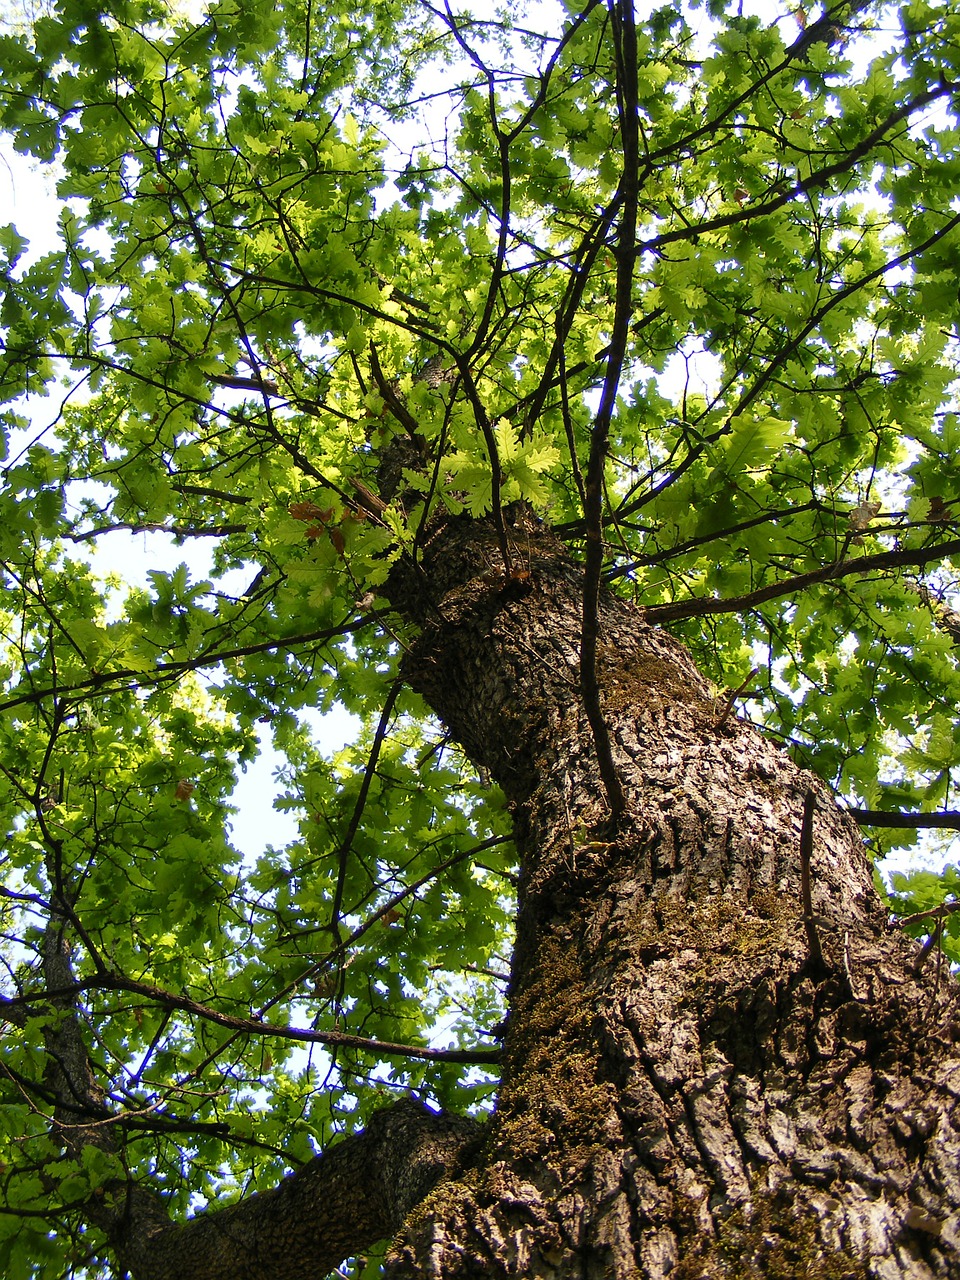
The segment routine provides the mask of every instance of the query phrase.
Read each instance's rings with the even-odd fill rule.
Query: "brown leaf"
[[[934,496],[929,499],[928,519],[935,522],[949,522],[952,518],[948,502],[939,496]]]
[[[295,519],[307,522],[329,519],[332,514],[332,509],[326,511],[320,508],[317,504],[310,500],[304,500],[291,503],[288,507],[288,513]]]
[[[881,509],[881,502],[864,501],[849,513],[849,521],[851,529],[858,531],[865,530]]]

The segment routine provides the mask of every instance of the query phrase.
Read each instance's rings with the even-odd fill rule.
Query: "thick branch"
[[[119,1231],[116,1246],[123,1263],[137,1280],[323,1280],[345,1257],[354,1256],[397,1230],[405,1217],[442,1178],[450,1174],[481,1131],[478,1123],[468,1118],[435,1114],[410,1098],[375,1114],[364,1132],[333,1146],[273,1189],[221,1210],[201,1213],[183,1225],[141,1230],[135,1222]]]
[[[204,1213],[182,1225],[172,1224],[160,1196],[134,1179],[119,1177],[98,1188],[85,1207],[86,1217],[105,1233],[121,1265],[139,1280],[322,1280],[344,1259],[395,1233],[404,1219],[440,1179],[451,1172],[480,1129],[470,1118],[438,1115],[409,1099],[374,1115],[366,1130],[323,1153],[275,1188],[219,1211]],[[68,1155],[79,1159],[91,1144],[110,1156],[118,1155],[115,1132],[87,1050],[74,1000],[82,985],[74,981],[68,942],[59,918],[70,904],[63,902],[51,916],[44,938],[43,971],[47,984],[46,1007],[55,1013],[45,1032],[48,1066],[45,1079],[54,1100],[54,1135]],[[8,1001],[15,1022],[26,1001]]]
[[[746,594],[727,598],[693,599],[648,607],[646,611],[646,620],[659,624],[684,618],[731,612],[741,612],[772,599],[796,594],[810,586],[857,573],[864,573],[902,567],[919,567],[960,553],[960,539],[913,550],[897,550],[830,563],[818,569],[780,581]]]
[[[960,810],[925,813],[915,813],[880,811],[869,809],[851,808],[847,811],[859,825],[889,828],[949,828],[960,830]]]

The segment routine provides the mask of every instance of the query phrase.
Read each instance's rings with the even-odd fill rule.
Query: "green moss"
[[[716,1238],[707,1242],[691,1233],[685,1233],[685,1239],[696,1241],[694,1248],[682,1259],[673,1275],[673,1280],[868,1280],[870,1273],[865,1259],[840,1251],[826,1251],[818,1238],[814,1222],[809,1218],[797,1219],[793,1203],[778,1197],[760,1196],[755,1199],[749,1222],[742,1210],[735,1211],[723,1223]]]
[[[598,1061],[590,1030],[595,1014],[586,995],[584,976],[574,949],[552,937],[541,944],[532,981],[516,995],[514,1005],[514,1036],[508,1039],[505,1077],[494,1124],[497,1146],[515,1160],[519,1156],[542,1161],[561,1133],[566,1160],[576,1148],[583,1157],[594,1146],[611,1111],[611,1084],[598,1080]]]
[[[598,1059],[592,1036],[594,1012],[584,993],[584,976],[574,947],[553,937],[541,943],[529,983],[515,995],[504,1082],[494,1115],[488,1123],[485,1143],[477,1167],[438,1185],[408,1217],[404,1234],[415,1235],[424,1221],[469,1221],[489,1206],[500,1204],[502,1195],[514,1196],[513,1177],[532,1173],[538,1186],[548,1182],[551,1167],[558,1185],[575,1184],[592,1163],[609,1155],[609,1140],[604,1134],[614,1110],[613,1085],[598,1078]],[[562,1249],[553,1257],[547,1235],[539,1246],[548,1262],[559,1264]]]
[[[625,653],[608,645],[600,647],[599,656],[604,701],[609,709],[617,710],[640,703],[649,705],[652,699],[662,706],[672,702],[693,704],[713,713],[713,703],[692,689],[690,678],[675,663],[637,648]]]
[[[714,898],[697,904],[681,899],[667,899],[645,905],[637,917],[635,929],[636,944],[643,957],[671,955],[682,949],[691,949],[702,959],[704,975],[713,971],[717,957],[781,955],[795,935],[801,919],[799,904],[783,895],[771,892],[754,896],[749,904],[724,898]],[[696,976],[695,968],[687,973],[687,977]]]

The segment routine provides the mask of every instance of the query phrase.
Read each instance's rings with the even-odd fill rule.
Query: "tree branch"
[[[365,1131],[336,1144],[270,1191],[251,1196],[220,1211],[201,1213],[182,1226],[153,1224],[146,1232],[138,1222],[122,1223],[114,1234],[118,1256],[138,1280],[322,1280],[346,1257],[353,1256],[396,1232],[405,1217],[441,1179],[453,1173],[479,1135],[482,1127],[470,1118],[434,1113],[410,1098],[374,1114]]]
[[[859,825],[889,828],[948,828],[960,830],[960,811],[945,811],[929,813],[913,813],[895,812],[856,808],[850,808],[846,810]]]
[[[618,108],[623,156],[623,169],[618,194],[622,196],[623,207],[616,253],[616,293],[609,355],[600,401],[591,432],[591,443],[584,483],[585,560],[580,655],[580,687],[585,710],[592,731],[601,777],[614,821],[626,810],[626,797],[613,760],[612,750],[601,707],[596,669],[598,638],[599,594],[604,556],[602,538],[603,484],[610,428],[626,353],[631,318],[639,185],[639,141],[637,73],[637,47],[632,0],[616,0],[610,7],[617,63]]]
[[[960,539],[919,549],[890,551],[831,563],[816,570],[774,583],[744,595],[720,599],[715,598],[683,601],[651,606],[646,611],[647,620],[659,624],[680,619],[723,613],[741,612],[773,599],[796,594],[810,586],[854,574],[901,567],[919,567],[960,553]]]
[[[167,679],[174,679],[190,671],[197,670],[228,660],[258,653],[297,647],[303,644],[326,641],[355,633],[378,619],[376,614],[368,613],[356,617],[352,615],[343,623],[337,626],[227,649],[214,649],[203,653],[192,659],[166,663],[157,663],[153,670],[145,672],[129,668],[98,674],[89,679],[66,685],[45,687],[0,701],[0,713],[22,705],[38,704],[50,698],[92,693],[102,696],[115,692],[123,681],[133,681],[137,688],[151,687]]]
[[[44,993],[0,1000],[0,1013],[22,1006],[60,1002],[90,990],[121,991],[142,996],[165,1008],[179,1010],[232,1030],[260,1037],[270,1037],[351,1049],[357,1049],[388,1057],[406,1057],[420,1060],[449,1061],[480,1065],[498,1063],[499,1050],[445,1050],[373,1039],[344,1033],[268,1023],[256,1017],[239,1017],[227,1014],[188,997],[151,984],[137,981],[116,973],[99,973],[94,976],[49,987]]]

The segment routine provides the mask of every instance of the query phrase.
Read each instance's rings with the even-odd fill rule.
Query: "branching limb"
[[[152,687],[165,681],[178,679],[187,672],[214,666],[220,662],[259,653],[291,649],[315,642],[322,643],[336,638],[354,634],[378,620],[373,612],[349,619],[336,627],[273,639],[248,645],[225,648],[212,648],[194,658],[176,662],[158,663],[152,671],[146,673],[129,668],[122,668],[67,685],[43,687],[3,700],[0,704],[0,713],[27,704],[40,705],[58,696],[93,695],[106,695],[125,687]]]
[[[147,983],[140,982],[115,973],[99,973],[94,977],[68,982],[39,996],[20,996],[0,1001],[0,1015],[14,1021],[18,1007],[43,1006],[62,1000],[74,1000],[77,995],[92,990],[128,992],[146,998],[161,1007],[187,1013],[226,1028],[259,1037],[276,1038],[350,1049],[355,1048],[387,1057],[401,1057],[421,1060],[452,1061],[470,1064],[495,1064],[500,1058],[497,1050],[445,1050],[378,1040],[344,1033],[268,1023],[257,1018],[230,1015],[187,996]]]
[[[119,1255],[136,1280],[292,1280],[323,1280],[345,1257],[354,1256],[396,1231],[405,1217],[443,1177],[451,1175],[479,1135],[480,1125],[469,1118],[435,1114],[410,1098],[375,1114],[364,1131],[330,1148],[272,1190],[248,1198],[225,1209],[200,1214],[182,1226],[165,1225],[146,1234],[132,1225],[116,1238]]]
[[[586,712],[593,734],[600,771],[612,817],[615,821],[626,809],[626,797],[615,767],[609,737],[601,709],[596,667],[599,626],[598,622],[599,594],[603,563],[602,519],[603,507],[603,479],[610,429],[626,352],[631,317],[638,201],[639,129],[637,114],[637,49],[632,0],[622,0],[611,8],[617,60],[619,113],[623,154],[623,171],[620,186],[623,210],[618,233],[616,297],[609,356],[599,407],[593,425],[584,488],[585,557],[580,666],[581,691]]]
[[[937,907],[915,913],[898,919],[897,924],[904,927],[924,919],[942,920],[960,910],[960,901],[950,901]]]
[[[419,429],[418,423],[388,380],[383,372],[375,345],[372,341],[369,345],[371,368],[378,391],[391,413],[411,437],[417,437]]]

